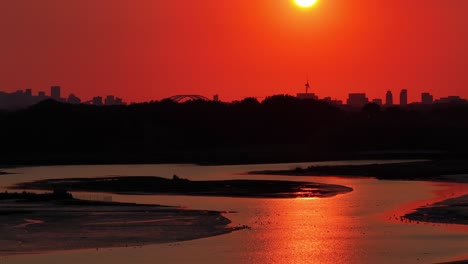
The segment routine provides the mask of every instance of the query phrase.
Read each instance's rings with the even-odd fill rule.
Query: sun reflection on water
[[[353,236],[353,230],[348,228],[350,223],[346,223],[347,220],[342,217],[342,209],[338,203],[328,199],[322,199],[315,197],[303,197],[291,200],[279,200],[271,201],[263,205],[266,210],[263,216],[259,216],[252,221],[256,224],[253,228],[262,229],[258,232],[262,237],[256,239],[262,242],[252,246],[257,248],[256,253],[252,257],[252,263],[334,263],[348,252],[350,246],[349,239],[341,239],[343,238]],[[330,258],[330,255],[335,255],[337,258]]]

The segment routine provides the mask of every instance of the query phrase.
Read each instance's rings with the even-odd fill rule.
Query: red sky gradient
[[[42,0],[6,0],[0,2],[0,90],[7,91],[30,88],[36,93],[53,85],[61,85],[65,94],[72,92],[86,100],[94,95],[112,94],[123,97],[127,102],[157,100],[177,94],[195,93],[210,97],[218,93],[221,100],[229,101],[251,96],[261,97],[274,94],[302,92],[307,73],[314,92],[321,97],[330,96],[345,100],[349,92],[366,92],[371,99],[377,97],[383,98],[389,88],[396,94],[403,88],[408,88],[410,101],[419,100],[421,91],[430,91],[437,97],[457,94],[468,98],[468,0],[320,0],[314,8],[302,9],[295,5],[292,0]]]

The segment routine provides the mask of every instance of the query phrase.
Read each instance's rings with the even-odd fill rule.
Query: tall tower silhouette
[[[309,80],[307,76],[307,81],[305,85],[305,86],[306,93],[307,95],[310,88]]]
[[[402,91],[401,89],[400,98],[400,106],[406,106],[408,103],[408,96],[407,91],[408,90],[404,89]]]
[[[309,79],[307,75],[307,80],[305,84],[305,93],[299,93],[297,94],[297,98],[302,99],[309,99],[318,100],[318,97],[313,93],[309,93],[310,86],[309,81]]]
[[[393,96],[391,91],[389,91],[391,90],[387,91],[386,95],[386,99],[385,104],[387,106],[392,106],[393,104]]]
[[[51,97],[56,100],[60,100],[61,92],[61,87],[59,86],[51,86]]]

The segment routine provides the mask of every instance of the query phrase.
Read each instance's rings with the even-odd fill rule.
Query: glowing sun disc
[[[302,7],[309,7],[313,5],[318,1],[316,0],[295,0],[296,4]]]

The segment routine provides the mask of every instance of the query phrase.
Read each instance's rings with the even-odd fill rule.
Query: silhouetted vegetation
[[[468,131],[468,105],[411,105],[403,109],[395,107],[382,108],[374,104],[367,105],[360,111],[353,111],[321,101],[303,100],[284,95],[277,95],[265,99],[261,104],[254,98],[247,98],[239,102],[230,104],[220,102],[190,101],[179,103],[167,100],[121,106],[70,105],[48,100],[24,110],[0,113],[0,144],[2,148],[0,164],[101,163],[188,162],[203,162],[210,163],[295,161],[304,160],[354,157],[355,153],[382,151],[404,151],[466,153],[468,142],[465,138]]]

